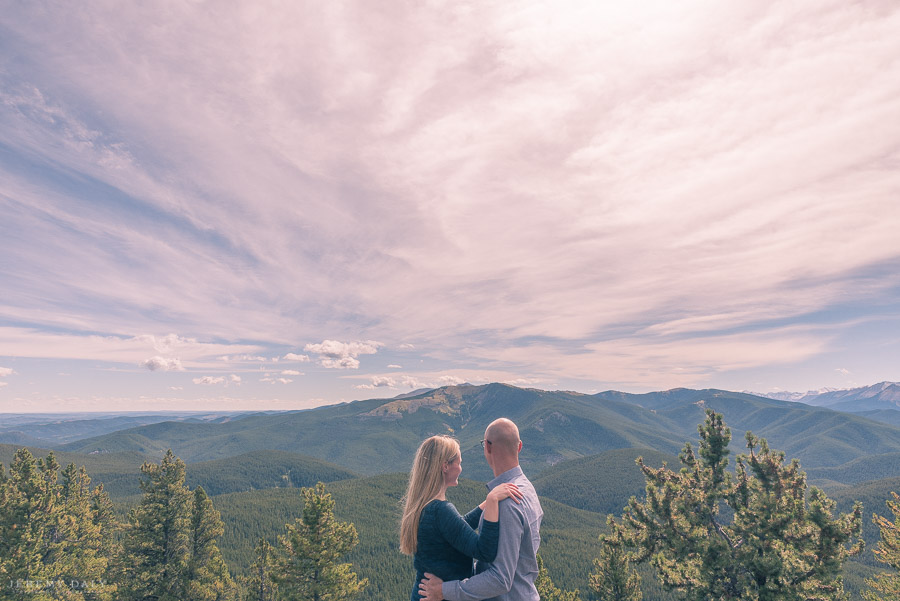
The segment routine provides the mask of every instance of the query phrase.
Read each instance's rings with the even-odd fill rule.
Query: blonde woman
[[[460,449],[457,441],[448,436],[432,436],[423,442],[416,453],[405,498],[400,530],[400,550],[405,554],[414,556],[414,566],[417,572],[410,601],[419,601],[419,583],[427,572],[438,576],[445,581],[466,579],[473,575],[473,558],[489,563],[496,557],[499,537],[499,501],[511,497],[518,503],[522,495],[514,484],[502,484],[491,491],[483,502],[463,517],[446,498],[447,487],[458,485],[458,479],[462,470]],[[480,535],[476,530],[483,514],[483,523]]]

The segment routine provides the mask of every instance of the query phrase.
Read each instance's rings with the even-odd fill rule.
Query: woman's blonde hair
[[[403,499],[404,507],[400,527],[400,549],[403,554],[413,555],[417,548],[417,534],[420,517],[425,506],[439,494],[443,485],[443,466],[453,462],[460,454],[459,444],[454,438],[444,435],[436,435],[425,440],[418,449],[415,456],[406,493]]]

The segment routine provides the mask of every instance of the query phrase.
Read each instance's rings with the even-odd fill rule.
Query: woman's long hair
[[[459,444],[454,438],[444,435],[436,435],[425,440],[416,452],[407,490],[403,500],[404,508],[400,528],[400,549],[403,554],[413,555],[417,548],[417,534],[420,517],[425,506],[439,494],[444,483],[442,466],[456,459],[460,454]]]

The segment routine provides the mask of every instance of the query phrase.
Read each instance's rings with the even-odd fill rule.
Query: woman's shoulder
[[[423,508],[423,512],[443,513],[447,512],[458,513],[454,505],[450,501],[438,499],[433,499]]]

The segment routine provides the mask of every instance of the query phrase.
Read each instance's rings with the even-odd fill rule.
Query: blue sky
[[[900,378],[900,9],[895,2],[687,2],[514,2],[142,3],[3,3],[0,26],[0,411],[287,409],[400,393],[424,386],[498,381],[547,389],[648,391],[684,386],[765,392],[865,385]]]

